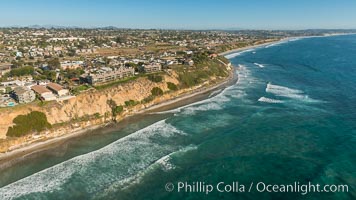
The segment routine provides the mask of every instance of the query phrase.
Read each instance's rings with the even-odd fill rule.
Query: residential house
[[[16,51],[16,57],[23,57],[23,53],[18,51],[17,53]]]
[[[69,94],[69,90],[65,89],[60,85],[56,83],[49,83],[48,85],[47,83],[47,88],[57,95],[60,96],[70,95]]]
[[[31,88],[35,93],[39,95],[42,100],[47,101],[56,100],[56,97],[50,90],[43,86],[39,85],[34,85],[36,86],[32,86]]]
[[[34,92],[31,90],[27,88],[22,86],[23,87],[16,87],[12,92],[12,96],[17,102],[22,103],[28,103],[34,101],[36,97]]]
[[[157,63],[153,63],[155,64],[144,65],[144,69],[146,73],[148,73],[160,71],[162,70],[162,68],[161,64]]]
[[[65,61],[60,63],[60,68],[64,70],[69,69],[76,69],[82,67],[83,67],[84,63],[83,61]]]
[[[134,68],[130,67],[120,67],[116,69],[111,71],[107,70],[103,71],[98,71],[97,73],[93,74],[89,74],[86,78],[87,82],[92,85],[95,85],[120,79],[127,77],[133,76],[135,72]]]

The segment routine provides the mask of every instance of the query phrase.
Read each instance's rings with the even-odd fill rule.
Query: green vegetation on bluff
[[[162,82],[163,78],[162,76],[155,74],[151,74],[146,77],[150,80],[150,81],[158,83],[158,82]]]
[[[171,82],[167,82],[167,85],[168,89],[172,90],[173,91],[179,90],[178,89],[177,85],[175,85],[175,84]]]
[[[14,117],[13,123],[17,124],[9,128],[7,132],[7,136],[16,137],[18,137],[26,135],[33,132],[38,132],[51,128],[51,124],[48,123],[46,115],[44,113],[36,111],[32,111],[32,112],[26,115],[20,115],[15,118]]]
[[[117,105],[117,104],[114,100],[110,99],[106,101],[108,102],[107,103],[111,109],[112,119],[113,121],[117,121],[116,120],[117,115],[121,114],[123,111],[123,106],[121,105]]]
[[[208,79],[210,77],[224,77],[228,76],[228,72],[225,66],[217,59],[210,59],[207,53],[200,53],[195,55],[192,58],[195,64],[195,66],[191,67],[178,67],[176,68],[181,86],[183,88],[191,87],[202,83]]]
[[[127,100],[129,101],[125,101],[125,106],[129,107],[138,105],[140,102],[133,100]]]
[[[158,96],[163,95],[163,93],[162,89],[158,87],[155,87],[151,90],[152,96]]]

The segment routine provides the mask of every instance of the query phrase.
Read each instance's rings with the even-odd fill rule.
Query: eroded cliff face
[[[140,101],[151,95],[152,88],[157,87],[161,88],[164,91],[168,91],[167,82],[178,84],[179,82],[175,75],[170,76],[168,75],[164,75],[164,81],[159,83],[155,83],[145,78],[140,78],[134,81],[126,83],[113,87],[98,91],[99,90],[94,90],[88,91],[79,95],[75,98],[62,102],[49,103],[49,104],[43,106],[35,105],[21,105],[15,108],[0,110],[0,139],[6,139],[7,129],[13,125],[13,120],[16,116],[30,113],[32,111],[39,111],[45,113],[50,124],[64,124],[71,125],[72,121],[77,126],[83,126],[83,123],[79,124],[74,120],[86,116],[91,116],[97,113],[104,117],[106,113],[110,113],[111,109],[107,104],[107,100],[112,99],[119,105],[125,105],[125,101],[131,100]],[[154,100],[153,103],[174,94],[169,94]],[[86,123],[101,123],[106,120],[102,118],[102,119]],[[132,109],[140,109],[148,105],[141,104]]]

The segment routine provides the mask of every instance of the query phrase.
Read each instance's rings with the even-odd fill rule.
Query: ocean
[[[356,34],[327,37],[316,37],[291,40],[231,54],[227,56],[235,66],[234,70],[239,79],[235,84],[214,92],[206,99],[184,106],[166,111],[153,113],[135,120],[129,120],[119,128],[108,133],[98,133],[84,139],[76,139],[53,151],[47,152],[15,165],[9,169],[0,172],[0,199],[180,199],[356,199]],[[319,184],[323,191],[313,191],[309,184]],[[340,185],[347,185],[347,191],[340,191]],[[282,190],[283,186],[289,186],[288,191]],[[273,185],[277,185],[275,191],[271,190]],[[324,189],[325,184],[329,186],[329,190]],[[307,184],[310,190],[305,190]]]

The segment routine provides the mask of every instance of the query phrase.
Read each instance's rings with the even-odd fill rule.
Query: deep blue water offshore
[[[77,142],[60,152],[45,155],[41,158],[36,158],[21,165],[17,165],[1,174],[0,199],[187,199],[356,199],[356,35],[306,38],[263,47],[233,54],[227,56],[233,63],[239,79],[237,83],[202,101],[182,107],[164,112],[152,114],[134,123],[129,123],[119,131],[93,136],[93,138]],[[256,185],[260,182],[267,184],[320,184],[348,185],[348,192],[322,193],[312,192],[303,195],[299,192],[283,192],[273,193],[257,191]],[[238,183],[246,186],[245,191],[235,192],[218,192],[215,187],[211,193],[186,191],[182,188],[178,193],[178,181],[192,185],[197,182],[215,186],[220,182],[227,184]],[[172,192],[166,192],[165,185],[171,182],[175,188]],[[252,191],[247,191],[253,181]]]

